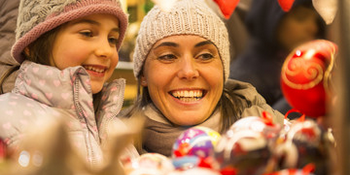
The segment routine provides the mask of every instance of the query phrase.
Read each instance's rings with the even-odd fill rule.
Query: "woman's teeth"
[[[98,73],[102,73],[105,72],[105,69],[98,68],[91,66],[85,66],[83,67],[87,70],[93,71]]]
[[[187,102],[197,101],[201,99],[203,96],[203,91],[201,90],[183,90],[181,91],[174,91],[170,94],[174,97],[182,101]]]

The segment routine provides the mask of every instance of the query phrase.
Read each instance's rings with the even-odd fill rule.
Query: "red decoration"
[[[301,113],[311,117],[317,118],[326,114],[326,103],[330,98],[330,92],[331,90],[329,86],[334,60],[335,55],[337,51],[337,45],[332,42],[324,40],[315,40],[310,42],[309,42],[302,45],[297,48],[288,56],[283,65],[281,73],[281,85],[282,91],[287,100],[292,107],[300,111]]]
[[[1,139],[0,140],[0,163],[6,158],[7,148],[7,146],[5,142]]]
[[[226,19],[229,19],[232,14],[234,11],[236,7],[239,2],[239,0],[214,0],[214,1],[219,7],[221,11]]]
[[[282,9],[286,12],[287,12],[291,9],[293,4],[295,0],[278,0],[278,2]]]
[[[266,174],[263,175],[300,175],[298,174],[303,175],[309,175],[313,174],[314,171],[315,173],[315,165],[312,163],[306,165],[305,166],[303,169],[294,169],[294,168],[282,170],[277,172]]]

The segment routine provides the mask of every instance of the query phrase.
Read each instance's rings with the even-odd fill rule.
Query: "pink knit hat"
[[[17,22],[16,37],[16,41],[12,48],[12,56],[21,64],[26,58],[21,54],[24,49],[43,34],[66,22],[74,20],[88,15],[101,13],[115,15],[119,20],[120,36],[117,45],[117,49],[119,49],[123,40],[128,23],[127,15],[123,12],[119,0],[21,0],[19,7],[19,12]]]

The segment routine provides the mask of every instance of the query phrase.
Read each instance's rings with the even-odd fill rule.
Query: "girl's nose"
[[[95,53],[98,57],[109,58],[115,53],[113,52],[117,52],[116,46],[115,48],[113,45],[111,45],[109,41],[105,39],[101,39],[100,42],[96,42],[96,48]]]

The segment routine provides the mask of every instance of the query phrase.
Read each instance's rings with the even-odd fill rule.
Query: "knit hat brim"
[[[203,0],[177,0],[169,11],[164,11],[157,5],[153,7],[143,19],[137,38],[133,56],[134,66],[134,75],[137,80],[139,76],[148,54],[156,42],[167,37],[178,35],[193,35],[202,37],[212,42],[218,49],[223,66],[223,72],[225,80],[228,80],[229,70],[229,63],[230,59],[228,35],[226,27],[223,21],[207,6]]]
[[[93,4],[77,9],[62,13],[56,16],[51,16],[53,17],[48,16],[44,22],[40,23],[33,28],[28,32],[16,41],[12,48],[11,52],[12,56],[16,59],[17,62],[21,63],[26,59],[22,54],[23,50],[30,44],[37,39],[43,34],[69,21],[70,21],[94,14],[110,14],[115,16],[118,18],[120,31],[119,40],[117,44],[118,51],[120,47],[124,38],[128,23],[127,15],[123,12],[121,8],[117,6],[108,4]]]

